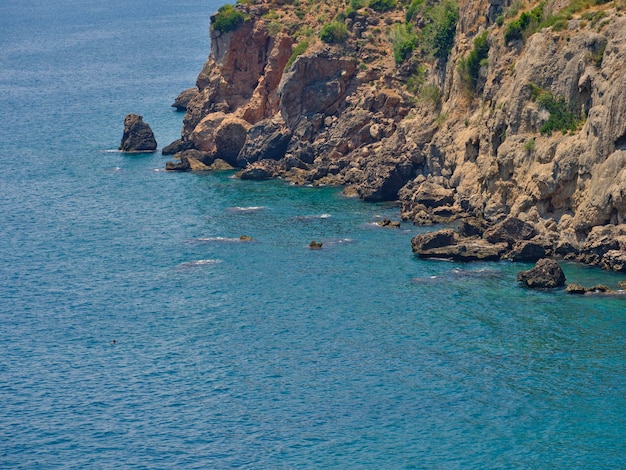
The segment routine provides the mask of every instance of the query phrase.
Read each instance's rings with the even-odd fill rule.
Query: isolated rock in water
[[[197,88],[193,87],[185,90],[178,95],[174,102],[171,106],[175,108],[178,111],[186,111],[188,105],[190,101],[196,97],[199,93]]]
[[[313,250],[317,250],[322,249],[323,243],[324,242],[318,242],[314,240],[309,244],[309,248]]]
[[[565,283],[565,276],[559,264],[555,260],[549,259],[542,259],[537,262],[535,267],[529,270],[518,273],[517,280],[522,283],[531,288],[549,288],[562,287]]]
[[[582,295],[586,293],[587,293],[587,288],[581,285],[573,283],[568,283],[566,287],[566,292],[570,294]]]
[[[389,220],[391,219],[385,218],[381,221],[377,221],[377,225],[381,227],[395,228],[399,228],[400,226],[400,222],[394,221]]]
[[[157,144],[152,130],[148,124],[144,122],[142,116],[130,114],[126,116],[124,123],[124,131],[121,143],[119,149],[123,152],[154,152],[157,148]]]

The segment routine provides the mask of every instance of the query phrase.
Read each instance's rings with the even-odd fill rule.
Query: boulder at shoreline
[[[541,289],[561,287],[565,285],[566,278],[558,262],[552,259],[543,258],[545,259],[540,259],[532,269],[518,273],[517,280],[521,283],[530,288],[536,288]]]

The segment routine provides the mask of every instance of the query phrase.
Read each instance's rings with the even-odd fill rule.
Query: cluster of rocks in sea
[[[605,16],[601,28],[592,28],[578,13],[568,20],[567,29],[544,28],[519,41],[507,41],[495,19],[505,4],[491,0],[459,3],[459,16],[451,52],[446,58],[413,57],[398,65],[394,60],[391,41],[363,42],[383,25],[403,20],[402,8],[382,13],[371,9],[354,12],[346,22],[349,37],[339,46],[311,39],[304,53],[291,57],[297,41],[285,28],[277,31],[268,13],[275,11],[303,26],[317,27],[315,12],[301,11],[296,19],[296,4],[261,1],[235,6],[247,19],[231,32],[211,31],[211,53],[194,86],[177,97],[174,108],[185,111],[181,138],[164,148],[162,153],[175,157],[165,168],[178,171],[235,170],[241,179],[283,178],[299,185],[343,185],[345,194],[373,202],[399,200],[403,219],[418,225],[445,224],[448,228],[414,238],[413,249],[421,257],[444,257],[462,261],[506,259],[529,262],[548,257],[561,257],[626,273],[626,75],[622,72],[626,57],[626,17],[609,5],[600,6]],[[586,119],[570,131],[549,133],[542,130],[552,115],[535,98],[542,93],[581,111]],[[488,31],[488,65],[483,66],[470,94],[458,71],[482,31]],[[418,73],[425,84],[438,91],[436,99],[424,99],[423,94],[406,86]],[[563,5],[552,2],[544,7],[555,15]]]
[[[572,240],[564,239],[558,231],[526,221],[516,217],[509,216],[495,224],[487,224],[483,219],[470,217],[459,220],[456,229],[447,228],[418,235],[412,239],[412,248],[414,253],[423,258],[445,258],[457,261],[483,261],[506,260],[525,262],[534,262],[542,258],[557,256],[614,271],[626,271],[626,230],[619,226],[596,226],[582,243]]]
[[[586,287],[579,284],[566,282],[566,277],[561,267],[557,261],[553,259],[544,258],[537,261],[536,265],[532,268],[528,270],[519,272],[516,280],[521,284],[529,288],[536,289],[550,289],[559,288],[565,286],[566,293],[579,295],[590,294],[618,296],[626,297],[626,281],[619,281],[620,290],[615,290],[605,285],[600,284],[590,287]]]

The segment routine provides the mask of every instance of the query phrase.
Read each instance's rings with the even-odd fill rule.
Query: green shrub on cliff
[[[330,23],[323,26],[320,32],[319,36],[322,41],[331,44],[336,44],[345,42],[348,36],[348,31],[346,25],[342,22],[334,21]]]
[[[510,23],[507,26],[504,33],[504,38],[505,44],[511,41],[516,40],[524,39],[535,32],[539,27],[543,19],[544,13],[544,3],[542,2],[535,8],[527,12],[523,12],[518,19],[514,20]]]
[[[384,12],[389,11],[394,9],[397,5],[396,0],[370,0],[368,6],[372,9],[379,12]]]
[[[239,27],[245,20],[244,14],[234,8],[233,5],[228,4],[219,8],[217,13],[211,18],[211,29],[225,33],[233,31]]]
[[[439,59],[446,59],[452,49],[456,32],[456,27],[459,17],[459,9],[456,0],[445,0],[428,8],[424,14],[424,18],[427,22],[422,31],[421,39],[423,52]]]
[[[469,89],[473,92],[476,91],[481,66],[488,65],[487,59],[489,50],[488,37],[488,32],[484,31],[483,33],[475,37],[474,42],[474,47],[467,57],[461,60],[459,64],[459,69],[461,78]]]
[[[392,41],[394,58],[396,63],[399,64],[403,63],[410,55],[417,46],[417,36],[414,32],[411,23],[399,24],[394,27],[392,35]]]
[[[285,70],[288,70],[298,56],[302,55],[308,49],[309,45],[309,41],[305,40],[300,42],[294,47],[294,48],[290,57],[285,67]]]
[[[424,0],[412,0],[409,6],[406,11],[405,18],[407,22],[411,21],[418,11],[419,11],[423,8],[424,4]]]
[[[541,126],[540,131],[542,134],[549,135],[554,131],[560,131],[564,132],[571,131],[575,131],[583,121],[581,114],[575,105],[566,101],[563,97],[555,95],[549,91],[544,90],[538,86],[532,83],[528,85],[531,91],[531,99],[537,102],[540,108],[547,110],[550,115],[548,120]]]

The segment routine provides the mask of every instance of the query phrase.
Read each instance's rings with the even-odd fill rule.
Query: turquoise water
[[[516,272],[529,266],[511,263],[459,264],[418,260],[411,255],[410,238],[424,229],[404,224],[400,230],[380,229],[372,223],[383,217],[399,218],[394,206],[365,204],[342,196],[336,188],[297,188],[280,181],[258,183],[239,181],[226,174],[170,174],[161,170],[166,159],[159,154],[129,156],[110,151],[118,146],[126,113],[142,113],[162,147],[179,136],[183,116],[168,108],[179,91],[192,85],[208,52],[208,16],[220,3],[194,1],[6,1],[0,7],[0,144],[0,416],[0,468],[626,468],[626,304],[623,298],[569,297],[563,292],[532,292],[515,286]],[[570,281],[615,286],[623,277],[565,263],[564,267]],[[310,240],[325,241],[322,251],[308,250]],[[251,243],[237,241],[242,234],[254,237]]]

